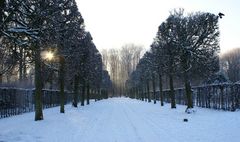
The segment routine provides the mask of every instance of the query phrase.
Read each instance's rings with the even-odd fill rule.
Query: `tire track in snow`
[[[127,119],[127,120],[131,126],[134,132],[136,137],[137,137],[138,142],[142,142],[143,140],[140,136],[140,135],[137,129],[132,120],[133,119],[129,117],[129,112],[128,114],[129,110],[127,113],[127,108],[126,107],[122,107],[124,108],[122,109]]]
[[[143,135],[145,134],[146,135],[150,135],[148,136],[152,138],[155,137],[155,140],[158,140],[159,136],[159,134],[154,128],[153,130],[154,125],[153,124],[155,123],[150,123],[149,118],[146,118],[146,115],[141,115],[144,114],[141,110],[137,111],[135,110],[139,109],[134,105],[127,104],[128,109],[129,107],[129,112],[127,113],[131,114],[132,118],[133,119],[137,121],[135,122],[139,122],[135,125],[140,128],[144,128],[144,130],[142,130]],[[148,139],[144,140],[147,142],[148,142]]]
[[[166,136],[166,134],[169,135],[167,139],[166,138],[162,141],[169,140],[176,141],[178,140],[173,137],[174,135],[174,133],[167,131],[169,130],[162,125],[158,125],[161,124],[161,121],[156,119],[158,118],[157,115],[152,115],[151,110],[147,110],[149,112],[143,112],[147,109],[144,110],[138,109],[137,105],[139,105],[140,104],[135,105],[129,104],[127,104],[131,114],[135,114],[132,116],[135,116],[138,121],[144,122],[143,123],[139,125],[145,125],[144,127],[148,129],[148,134],[153,136],[150,137],[155,137],[155,140],[158,141],[163,137],[161,136]],[[147,115],[140,115],[142,114],[149,114]],[[163,121],[162,122],[167,122],[165,121],[167,120]],[[146,104],[149,105],[151,104]],[[138,101],[137,99],[136,101]],[[162,117],[164,117],[163,115]],[[147,142],[147,140],[145,141]]]

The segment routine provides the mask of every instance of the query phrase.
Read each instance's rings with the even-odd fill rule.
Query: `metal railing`
[[[202,86],[192,87],[192,95],[193,103],[194,105],[199,107],[216,109],[220,110],[235,111],[236,109],[240,109],[240,84],[216,84],[212,85],[208,85]],[[175,88],[175,93],[176,103],[179,104],[186,105],[187,101],[186,97],[185,90],[184,88],[177,88],[176,90]],[[169,102],[170,104],[170,90],[164,90],[163,92],[164,100],[165,102]],[[157,91],[158,96],[159,95],[159,91]]]
[[[35,94],[35,90],[33,89],[10,88],[8,88],[0,87],[0,119],[2,118],[9,117],[14,115],[18,115],[27,112],[31,112],[35,110],[34,108],[35,100],[34,98]],[[42,91],[42,95],[43,109],[52,107],[59,106],[60,104],[60,95],[58,90],[51,90],[43,89]],[[72,93],[71,93],[67,91],[65,93],[66,100],[65,103],[68,103],[72,101]]]

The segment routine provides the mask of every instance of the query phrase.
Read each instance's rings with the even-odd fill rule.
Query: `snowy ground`
[[[66,106],[66,114],[59,114],[59,107],[44,110],[44,121],[33,122],[34,113],[30,113],[3,119],[0,119],[0,142],[6,141],[27,142],[108,142],[227,142],[240,142],[240,112],[227,112],[196,108],[197,112],[189,115],[184,113],[185,106],[177,106],[177,109],[172,110],[168,104],[161,108],[159,104],[154,104],[126,98],[113,98],[111,99],[94,102],[91,105],[77,108],[74,108],[69,105]],[[183,118],[188,118],[190,122],[183,122]]]

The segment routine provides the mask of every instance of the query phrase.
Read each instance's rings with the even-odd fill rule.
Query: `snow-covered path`
[[[126,98],[111,98],[113,99],[104,100],[97,102],[92,102],[92,105],[76,108],[74,108],[69,105],[66,106],[66,114],[59,114],[59,107],[44,110],[44,118],[45,120],[37,122],[33,121],[34,113],[30,113],[5,119],[0,119],[0,142],[4,141],[29,142],[37,141],[38,142],[119,142],[207,142],[224,142],[228,141],[235,142],[239,142],[240,138],[240,112],[227,112],[219,111],[197,108],[197,112],[189,115],[184,113],[185,106],[177,106],[177,109],[170,109],[169,104],[162,107],[158,104],[154,104]],[[183,118],[188,118],[189,122],[183,122]]]

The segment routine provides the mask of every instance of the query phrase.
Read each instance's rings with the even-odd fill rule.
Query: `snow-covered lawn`
[[[197,113],[191,114],[184,114],[185,106],[177,106],[177,109],[171,109],[168,104],[161,108],[159,104],[154,104],[126,98],[111,98],[113,99],[104,100],[96,102],[92,102],[91,105],[77,108],[70,107],[72,105],[66,105],[66,114],[59,114],[59,107],[44,110],[44,121],[33,122],[34,113],[29,113],[4,119],[0,119],[0,142],[4,141],[9,142],[13,141],[20,142],[101,142],[228,142],[240,142],[240,112],[230,112],[218,111],[206,109],[196,108]],[[183,118],[188,118],[189,122],[183,122]]]

